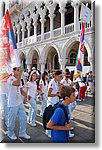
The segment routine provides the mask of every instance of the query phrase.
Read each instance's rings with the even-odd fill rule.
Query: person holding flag
[[[84,58],[84,35],[85,29],[84,22],[82,22],[82,29],[80,37],[80,42],[79,46],[78,55],[76,61],[76,65],[74,77],[76,76],[76,78],[74,82],[76,83],[76,81],[79,85],[79,92],[78,97],[80,100],[84,100],[85,98],[85,92],[87,88],[87,86],[82,82],[81,78],[83,66]]]
[[[0,40],[2,47],[0,48],[0,52],[2,52],[3,56],[3,57],[5,61],[1,61],[0,70],[1,68],[1,64],[3,70],[4,71],[0,72],[1,82],[3,79],[4,81],[6,77],[3,73],[5,72],[9,74],[11,71],[12,70],[13,70],[13,74],[9,78],[7,81],[8,91],[8,122],[7,126],[8,132],[8,137],[13,140],[16,140],[17,138],[14,132],[16,117],[18,116],[20,123],[19,133],[19,137],[27,139],[30,139],[30,137],[26,132],[27,124],[27,120],[25,111],[22,98],[22,94],[25,98],[26,95],[22,89],[20,85],[21,79],[22,70],[20,66],[21,66],[20,61],[18,55],[17,47],[16,45],[16,41],[14,35],[13,29],[10,17],[8,10],[7,10],[2,22],[2,23],[0,27]]]

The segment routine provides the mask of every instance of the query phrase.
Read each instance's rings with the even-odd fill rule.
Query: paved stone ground
[[[74,126],[74,130],[75,136],[72,138],[70,138],[70,143],[94,143],[95,141],[95,116],[93,111],[94,109],[94,98],[89,95],[88,96],[87,98],[86,96],[86,100],[81,102],[77,102],[77,105],[74,111],[73,110],[72,119],[72,125]],[[39,111],[37,116],[37,127],[31,127],[28,123],[27,128],[27,132],[31,137],[31,139],[30,140],[26,140],[19,138],[15,141],[10,140],[6,135],[6,128],[4,124],[3,119],[0,119],[0,137],[0,141],[3,143],[50,143],[52,142],[51,139],[46,136],[45,131],[42,126],[42,118],[39,114],[40,114],[41,107],[41,103],[37,102],[38,103],[38,107]],[[15,132],[18,138],[18,132],[19,122],[17,119],[15,130]],[[28,107],[27,105],[25,106],[26,112],[28,111]]]

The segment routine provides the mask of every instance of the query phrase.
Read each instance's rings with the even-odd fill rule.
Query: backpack
[[[52,116],[56,108],[61,108],[64,112],[66,119],[67,123],[69,123],[68,120],[68,114],[66,110],[63,105],[59,104],[59,101],[58,103],[54,105],[55,106],[49,105],[49,106],[45,108],[43,115],[43,127],[46,131],[46,128],[48,130],[52,130],[46,127],[47,125],[47,124]]]

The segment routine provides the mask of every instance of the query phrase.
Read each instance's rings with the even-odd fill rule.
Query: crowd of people
[[[0,82],[1,92],[0,90],[0,95],[2,103],[2,114],[4,117],[5,123],[7,127],[7,134],[10,139],[15,140],[17,139],[14,130],[16,122],[17,115],[20,123],[19,132],[19,137],[27,139],[30,139],[30,134],[29,136],[26,132],[27,127],[27,123],[34,127],[36,127],[37,126],[36,121],[37,111],[38,113],[37,101],[38,97],[41,100],[42,104],[41,111],[40,115],[43,116],[44,111],[46,107],[50,105],[54,106],[54,105],[59,102],[64,106],[67,111],[68,115],[69,123],[66,124],[66,122],[65,118],[60,118],[64,115],[61,109],[56,109],[51,119],[48,123],[48,127],[53,130],[46,130],[46,134],[48,137],[52,137],[52,142],[68,142],[68,140],[66,141],[65,136],[65,131],[68,130],[68,139],[72,137],[74,136],[74,133],[71,133],[74,127],[71,126],[71,116],[77,104],[77,101],[85,101],[86,91],[90,91],[93,95],[95,91],[93,87],[94,87],[94,77],[92,73],[92,71],[90,71],[83,76],[79,73],[75,75],[67,69],[66,68],[64,74],[61,70],[53,71],[45,71],[42,73],[34,67],[32,69],[29,73],[27,68],[23,73],[21,67],[15,67],[14,66],[12,75],[8,77],[8,78],[7,82]],[[24,105],[27,101],[30,105],[28,114],[27,118],[26,115]],[[23,89],[25,88],[26,90]]]

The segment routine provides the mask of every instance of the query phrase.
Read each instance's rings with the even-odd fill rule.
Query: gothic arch
[[[21,49],[18,53],[20,60],[23,54],[24,55],[26,60],[26,53],[22,50]]]
[[[32,59],[34,51],[36,51],[39,57],[40,57],[40,53],[38,49],[35,47],[31,47],[28,52],[27,55],[27,62],[32,62]]]
[[[60,61],[61,56],[60,52],[57,46],[58,45],[56,45],[53,43],[48,43],[43,49],[41,54],[41,58],[45,59],[42,61],[46,62],[47,57],[50,49],[52,48],[50,47],[56,48],[54,49],[58,52],[57,53]]]
[[[74,43],[78,41],[79,42],[80,42],[78,37],[74,37],[69,40],[67,40],[62,49],[62,53],[61,54],[62,58],[66,58],[66,54],[70,52],[70,48]],[[85,39],[84,43],[85,41],[85,45],[88,55],[88,61],[90,57],[91,59],[92,57],[91,49],[87,41]]]

